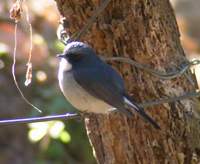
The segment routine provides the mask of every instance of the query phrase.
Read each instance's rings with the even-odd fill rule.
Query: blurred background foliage
[[[56,35],[56,31],[59,21],[59,14],[56,7],[56,3],[52,0],[43,0],[39,2],[34,0],[27,0],[26,3],[28,6],[30,19],[33,29],[33,50],[32,54],[33,72],[33,77],[31,85],[27,87],[24,86],[26,67],[26,63],[28,59],[28,54],[30,46],[29,28],[25,18],[25,14],[24,12],[18,25],[17,38],[17,55],[16,74],[18,82],[26,97],[36,106],[43,110],[42,115],[47,115],[60,114],[68,112],[76,112],[63,96],[58,86],[57,77],[58,59],[55,57],[57,53],[61,53],[64,47],[63,44],[58,41]],[[34,163],[43,164],[50,163],[61,164],[65,163],[76,164],[84,164],[95,163],[90,145],[85,132],[83,120],[71,120],[66,122],[58,121],[44,122],[25,125],[21,125],[4,127],[0,129],[0,147],[0,163],[4,164],[15,163]],[[9,0],[7,1],[0,1],[0,86],[0,119],[33,116],[41,115],[35,110],[24,103],[14,85],[11,73],[12,59],[14,44],[14,22],[9,19],[9,10],[14,1]]]
[[[64,46],[57,40],[56,31],[60,17],[56,7],[56,3],[52,0],[43,0],[39,1],[33,0],[27,0],[26,3],[28,6],[30,18],[33,29],[33,50],[32,54],[33,72],[33,80],[30,86],[26,87],[24,85],[27,59],[30,45],[29,28],[24,14],[18,25],[17,38],[18,42],[17,51],[17,55],[16,74],[18,82],[26,97],[36,106],[43,110],[43,115],[58,114],[75,111],[62,95],[58,86],[57,77],[58,59],[54,56],[63,50]],[[44,122],[25,125],[5,126],[1,127],[0,132],[0,163],[5,164],[21,164],[26,163],[47,164],[91,164],[96,163],[92,155],[92,151],[87,138],[83,120],[72,120],[64,122],[58,121]],[[26,104],[20,96],[13,82],[11,72],[13,48],[14,48],[14,22],[9,19],[9,11],[14,1],[10,0],[0,1],[0,119],[13,118],[32,116],[37,116],[39,113]],[[188,58],[190,59],[199,58],[200,46],[200,12],[197,10],[200,5],[200,1],[194,0],[171,0],[177,16],[177,19],[181,33],[181,40]],[[194,69],[198,72],[199,66]]]

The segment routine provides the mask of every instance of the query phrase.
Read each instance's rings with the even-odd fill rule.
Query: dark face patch
[[[74,63],[80,61],[83,57],[83,55],[78,53],[79,54],[67,54],[66,57],[70,63]]]

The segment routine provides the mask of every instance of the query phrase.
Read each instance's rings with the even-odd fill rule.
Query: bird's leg
[[[80,114],[82,119],[87,118],[92,114],[90,113],[89,113],[85,111],[86,112],[80,112]]]

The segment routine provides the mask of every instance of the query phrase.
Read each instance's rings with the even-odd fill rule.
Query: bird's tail
[[[145,113],[144,109],[140,107],[133,101],[132,100],[127,94],[125,97],[124,95],[124,101],[127,106],[132,109],[133,109],[138,113],[147,121],[153,125],[156,129],[160,129],[160,127],[150,116]]]

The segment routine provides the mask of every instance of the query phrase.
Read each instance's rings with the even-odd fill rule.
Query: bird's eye
[[[72,55],[71,56],[72,60],[75,60],[76,61],[81,59],[82,57],[82,55],[80,54],[74,54]]]

